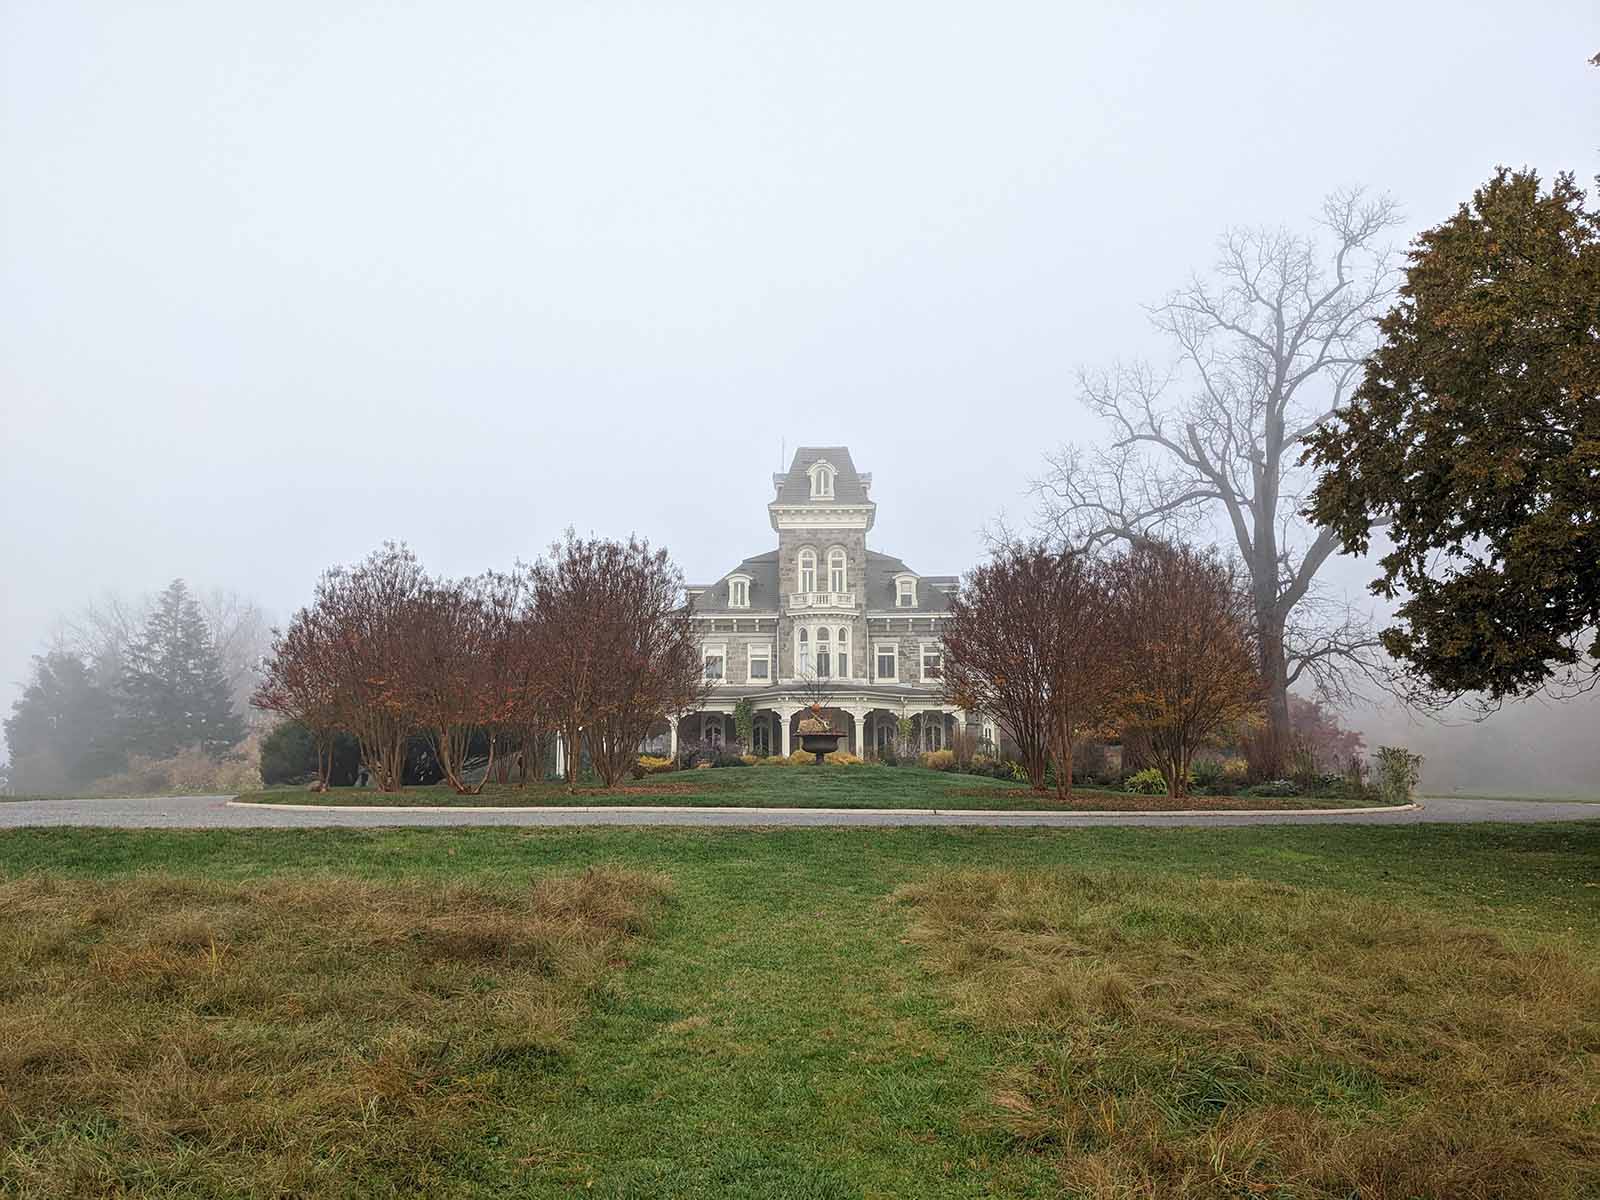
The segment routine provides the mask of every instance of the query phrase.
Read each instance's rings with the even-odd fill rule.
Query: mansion
[[[848,733],[841,745],[860,755],[894,746],[902,719],[910,719],[914,746],[924,751],[946,748],[956,727],[966,728],[970,717],[945,699],[940,678],[942,656],[941,625],[958,577],[919,575],[898,558],[867,548],[875,516],[870,474],[858,472],[845,447],[799,448],[787,472],[773,475],[775,493],[767,509],[778,547],[743,560],[715,583],[688,589],[711,689],[702,709],[668,722],[654,746],[675,753],[680,742],[734,744],[734,705],[748,697],[755,709],[752,754],[789,754],[798,744],[797,725],[804,708],[821,692],[832,726]],[[989,726],[974,726],[973,735],[995,738]]]

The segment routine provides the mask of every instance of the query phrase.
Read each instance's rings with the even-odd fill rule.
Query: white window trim
[[[730,608],[745,609],[750,608],[750,594],[752,579],[748,574],[733,574],[728,577],[728,603]],[[736,597],[736,585],[743,585],[743,600],[741,603]]]
[[[943,652],[941,642],[921,642],[919,648],[919,662],[921,683],[938,682],[937,677],[930,677],[927,672],[927,659],[930,649],[939,657],[939,669],[942,673],[942,662]]]
[[[808,468],[812,499],[833,499],[835,494],[834,482],[836,470],[826,459],[819,459]]]
[[[705,673],[705,659],[712,657],[720,656],[722,660],[722,673],[720,677],[705,674],[706,680],[719,684],[728,682],[728,661],[725,642],[702,642],[702,669]]]
[[[833,546],[827,551],[826,560],[827,579],[829,586],[827,590],[832,593],[846,593],[849,589],[848,551],[843,546]],[[835,586],[833,575],[836,555],[838,560],[840,573],[839,585]]]
[[[899,643],[892,641],[876,643],[873,648],[873,663],[876,680],[898,682]],[[885,652],[889,653],[895,662],[895,669],[892,674],[885,676],[881,671],[880,658]]]
[[[918,580],[913,574],[904,573],[894,576],[895,588],[895,609],[916,609],[918,601],[917,590]],[[909,585],[910,604],[902,602],[902,594],[907,584]]]
[[[771,684],[774,680],[774,669],[775,657],[773,653],[773,644],[769,642],[754,642],[747,645],[747,681],[753,683]],[[763,679],[754,678],[751,668],[753,664],[758,658],[765,658],[767,665],[767,676]]]
[[[814,593],[817,589],[818,575],[820,568],[818,556],[814,548],[807,546],[799,550],[796,561],[797,569],[796,582],[798,591],[802,593]],[[806,558],[809,554],[811,558],[811,587],[806,587]]]

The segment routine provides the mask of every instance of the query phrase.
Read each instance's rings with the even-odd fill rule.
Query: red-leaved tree
[[[947,696],[962,707],[991,714],[1017,747],[1034,791],[1044,791],[1047,762],[1054,754],[1058,796],[1070,797],[1073,741],[1103,726],[1122,662],[1114,632],[1114,614],[1100,563],[1084,553],[1052,550],[1041,542],[1005,544],[967,577],[945,620],[943,677]]]

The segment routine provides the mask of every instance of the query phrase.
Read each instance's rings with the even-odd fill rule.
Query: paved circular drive
[[[1068,827],[1103,825],[1154,826],[1224,826],[1278,824],[1405,824],[1421,822],[1523,822],[1600,819],[1600,803],[1486,800],[1459,798],[1429,798],[1409,809],[1372,812],[1303,812],[1116,815],[1102,813],[764,809],[592,808],[383,810],[296,808],[268,805],[230,805],[227,795],[133,799],[76,799],[0,802],[0,828],[68,825],[153,828],[253,828],[430,826],[915,826]]]

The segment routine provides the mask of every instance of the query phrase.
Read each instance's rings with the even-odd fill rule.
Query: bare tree
[[[1397,281],[1383,237],[1399,220],[1393,201],[1351,189],[1328,196],[1319,223],[1327,239],[1280,230],[1236,229],[1224,235],[1212,278],[1195,277],[1148,312],[1153,325],[1177,349],[1176,363],[1168,370],[1141,363],[1079,373],[1080,390],[1087,407],[1110,425],[1111,441],[1088,450],[1068,445],[1048,458],[1046,474],[1035,484],[1048,528],[1074,545],[1092,548],[1111,542],[1141,543],[1175,537],[1211,536],[1217,519],[1224,518],[1248,574],[1252,618],[1266,692],[1270,753],[1281,755],[1290,735],[1288,689],[1304,682],[1332,701],[1347,699],[1361,678],[1379,679],[1375,637],[1365,615],[1318,592],[1315,576],[1340,543],[1326,531],[1312,536],[1298,519],[1312,476],[1298,466],[1303,441],[1348,396],[1373,341],[1375,320],[1387,306]]]
[[[506,628],[516,604],[515,582],[503,576],[488,575],[460,581],[430,580],[414,599],[398,672],[402,707],[431,747],[447,783],[459,794],[478,794],[493,771],[497,740],[492,733],[511,711],[509,664],[503,654]],[[479,740],[488,744],[484,774],[476,784],[468,784],[465,774],[470,753]]]
[[[251,700],[252,707],[300,723],[308,732],[316,749],[318,781],[323,791],[329,786],[335,737],[339,730],[341,711],[335,684],[334,644],[321,609],[299,609],[283,632],[274,631],[262,678]]]
[[[531,567],[528,578],[534,613],[531,635],[543,708],[568,745],[567,783],[576,783],[578,748],[585,745],[606,787],[614,786],[636,761],[639,747],[652,724],[669,714],[697,706],[707,686],[680,574],[663,550],[651,551],[646,542],[578,538],[569,530],[564,541],[553,546],[549,557]]]
[[[1187,546],[1139,542],[1108,563],[1124,662],[1116,703],[1127,730],[1150,746],[1173,797],[1186,793],[1194,752],[1224,734],[1236,734],[1261,712],[1264,684],[1257,670],[1251,627],[1252,602],[1246,583],[1235,564]]]
[[[1048,758],[1055,753],[1058,796],[1071,797],[1072,740],[1098,727],[1106,715],[1121,662],[1113,624],[1113,613],[1100,565],[1084,552],[1051,550],[1041,543],[1011,543],[996,548],[991,561],[971,572],[952,601],[943,629],[945,694],[962,707],[991,714],[1016,744],[1033,789],[1043,792]]]
[[[353,568],[338,567],[326,572],[317,585],[313,606],[330,639],[329,665],[339,713],[338,724],[359,739],[363,765],[383,792],[400,790],[413,715],[403,680],[407,644],[425,579],[415,555],[403,544],[388,543]]]

